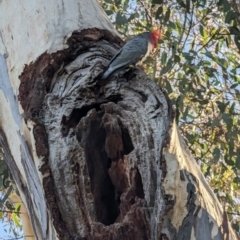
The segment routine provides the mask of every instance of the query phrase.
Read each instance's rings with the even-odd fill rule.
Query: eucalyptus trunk
[[[123,43],[96,0],[71,0],[25,1],[1,0],[0,5],[1,26],[0,45],[0,142],[5,158],[16,184],[23,204],[28,212],[30,221],[24,219],[25,235],[30,239],[44,239],[48,240],[63,239],[108,239],[131,240],[151,239],[204,240],[237,239],[220,204],[207,183],[198,166],[190,154],[174,122],[172,106],[167,94],[140,69],[132,69],[121,75],[117,75],[108,82],[102,82],[99,75],[104,68]]]

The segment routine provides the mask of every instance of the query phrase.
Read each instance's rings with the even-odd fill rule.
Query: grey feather
[[[140,61],[148,52],[148,45],[150,38],[150,32],[144,32],[134,37],[128,41],[127,42],[112,59],[104,72],[102,76],[102,80],[107,78],[116,71],[120,69],[122,69],[129,66],[130,65],[134,65]]]

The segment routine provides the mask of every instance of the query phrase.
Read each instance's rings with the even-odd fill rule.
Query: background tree
[[[122,35],[129,37],[129,33],[133,35],[151,28],[158,23],[165,35],[159,46],[161,51],[156,51],[145,65],[145,69],[161,87],[165,87],[176,109],[176,117],[179,128],[185,137],[189,147],[196,159],[211,186],[226,210],[234,228],[239,231],[240,222],[239,201],[240,137],[239,119],[240,110],[239,106],[240,60],[239,50],[240,46],[240,16],[237,3],[233,1],[222,0],[218,1],[192,1],[188,0],[166,1],[127,1],[110,0],[101,2],[103,7]]]
[[[31,223],[35,236],[40,239],[189,239],[194,236],[198,239],[237,239],[228,222],[226,214],[206,182],[196,163],[192,158],[173,120],[173,112],[170,101],[165,93],[139,69],[130,70],[122,77],[115,77],[109,83],[102,85],[98,78],[99,73],[123,43],[106,17],[96,1],[68,1],[59,3],[53,0],[49,2],[36,1],[30,4],[15,5],[10,1],[1,1],[0,13],[2,19],[1,26],[0,65],[1,73],[0,84],[1,88],[0,143],[5,158],[24,204],[28,210]],[[162,43],[161,54],[166,60],[160,63],[156,57],[147,71],[163,85],[168,74],[173,74],[170,63],[179,68],[179,78],[188,77],[188,70],[192,67],[184,61],[184,44],[175,61],[176,47],[170,38]],[[168,5],[155,9],[160,23],[170,24],[171,11]],[[139,24],[148,28],[156,22],[141,2],[147,20],[145,25],[143,17],[139,15]],[[183,111],[186,92],[176,99],[178,121]],[[113,14],[112,19],[120,20],[120,30],[124,28],[125,18],[119,10],[117,15]],[[190,87],[185,83],[182,88],[195,88],[189,80]],[[170,45],[172,57],[163,53],[168,50]],[[129,2],[125,0],[123,7],[127,10]],[[190,12],[191,4],[181,3],[189,6],[184,7]],[[178,81],[173,81],[172,88],[178,86]],[[189,95],[189,109],[193,98]],[[170,88],[170,76],[166,87]],[[188,109],[186,120],[190,117]],[[181,38],[186,36],[184,31]]]

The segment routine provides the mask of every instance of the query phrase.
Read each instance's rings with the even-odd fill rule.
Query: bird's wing
[[[148,51],[148,33],[143,33],[140,37],[140,35],[134,37],[128,41],[112,59],[102,75],[102,79],[106,79],[107,78],[114,72],[119,69],[123,68],[132,64],[135,64],[143,58],[147,52]]]
[[[114,68],[116,68],[114,67],[120,68],[127,65],[134,64],[140,60],[147,52],[148,48],[148,42],[146,41],[141,41],[141,39],[135,37],[131,39],[123,46],[123,47],[114,57],[109,64],[110,65]]]
[[[139,52],[137,51],[133,51],[125,52],[121,51],[117,57],[113,59],[110,65],[111,65],[111,68],[119,68],[133,64],[134,64],[140,60],[144,55],[144,54],[139,55]]]

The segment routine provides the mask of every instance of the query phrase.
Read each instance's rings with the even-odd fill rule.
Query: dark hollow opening
[[[75,128],[82,118],[85,117],[90,110],[95,108],[97,111],[100,110],[100,104],[98,103],[96,103],[94,104],[82,107],[81,109],[74,109],[71,114],[68,120],[67,121],[67,117],[64,115],[62,118],[62,123],[61,121],[62,128],[62,132],[63,136],[67,136],[68,133],[70,128]]]
[[[136,193],[137,197],[144,199],[144,194],[142,180],[141,176],[138,169],[137,170],[135,177]]]
[[[78,109],[77,108],[73,110],[68,120],[65,114],[62,118],[61,125],[62,129],[61,130],[63,137],[66,137],[68,134],[70,128],[75,128],[82,118],[86,116],[88,112],[92,109],[96,109],[96,111],[100,111],[101,110],[100,106],[105,102],[103,101],[100,103],[94,103],[90,105],[83,106],[82,108]],[[119,95],[114,95],[109,97],[108,96],[108,101],[111,101],[117,104],[120,101],[122,101],[122,97]]]
[[[105,145],[106,133],[101,123],[103,114],[101,111],[98,111],[95,116],[89,117],[85,122],[83,128],[81,125],[81,121],[78,126],[77,133],[77,137],[82,147],[84,148],[86,160],[87,165],[91,183],[91,190],[94,197],[96,216],[97,216],[97,220],[105,225],[110,225],[114,223],[120,212],[119,208],[120,202],[120,196],[117,192],[112,182],[108,173],[108,170],[111,165],[111,159],[109,159],[105,150]]]
[[[134,150],[134,146],[133,146],[131,138],[129,134],[128,129],[125,128],[121,125],[123,124],[120,124],[122,132],[122,137],[124,148],[124,154],[127,155]]]

